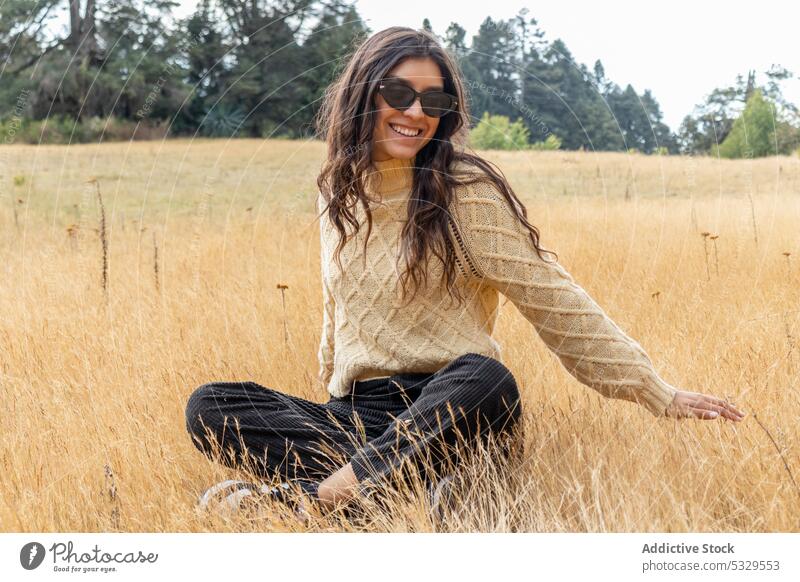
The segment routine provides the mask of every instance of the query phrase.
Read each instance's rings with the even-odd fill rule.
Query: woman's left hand
[[[733,421],[741,421],[745,414],[737,409],[734,405],[714,396],[700,393],[678,390],[673,400],[665,411],[665,416],[676,418],[696,418],[706,420],[712,420],[721,416]]]

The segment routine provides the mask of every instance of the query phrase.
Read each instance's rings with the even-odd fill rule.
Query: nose
[[[414,101],[403,113],[407,116],[413,119],[421,119],[424,115],[421,105],[419,97],[417,97]]]

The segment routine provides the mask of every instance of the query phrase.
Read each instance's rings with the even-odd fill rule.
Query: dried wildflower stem
[[[19,227],[19,223],[17,209],[17,200],[12,197],[12,206],[15,225],[15,227],[18,231]]]
[[[713,243],[714,252],[715,270],[716,275],[719,276],[718,253],[717,246],[717,242],[716,242],[720,235],[714,235],[709,237]]]
[[[154,276],[156,291],[160,292],[159,270],[158,255],[158,247],[157,243],[156,234],[154,230],[153,233],[154,259]]]
[[[700,233],[703,238],[704,252],[705,263],[707,274],[707,280],[710,281],[710,272],[708,252],[707,243],[707,237],[711,234],[705,231]]]
[[[119,510],[117,492],[117,487],[113,471],[109,464],[104,464],[104,471],[106,483],[106,487],[112,507],[111,516],[113,526],[115,529],[119,529],[119,518],[120,514]]]
[[[72,224],[66,228],[70,249],[73,253],[77,247],[77,242],[78,224]]]
[[[750,203],[751,213],[751,217],[754,234],[754,239],[756,246],[758,246],[757,227],[754,205],[752,194],[748,191],[748,196]]]
[[[789,252],[783,252],[782,254],[785,256],[787,265],[787,283],[788,281],[791,285],[791,264],[790,259],[791,253]]]
[[[786,311],[783,314],[783,318],[785,333],[787,340],[788,347],[787,358],[789,369],[790,376],[794,376],[793,363],[794,341],[794,337],[791,332],[791,328],[789,322],[788,313],[790,312]]]
[[[793,485],[799,496],[800,496],[800,487],[798,487],[792,472],[781,449],[767,428],[759,419],[756,413],[752,414],[756,421],[768,436],[783,462],[784,467],[790,478]]]
[[[278,283],[277,286],[281,293],[283,313],[283,317],[284,333],[285,343],[288,344],[289,340],[287,319],[285,299],[285,291],[289,287],[286,285]]]
[[[100,219],[99,232],[102,248],[102,286],[105,299],[108,300],[108,243],[106,229],[106,218],[103,200],[102,197],[98,182],[94,180],[100,211]]]

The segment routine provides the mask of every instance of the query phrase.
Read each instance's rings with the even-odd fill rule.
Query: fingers
[[[719,398],[711,396],[705,396],[703,400],[695,405],[697,408],[714,411],[724,418],[736,422],[741,421],[745,414],[740,411],[732,404]]]
[[[668,416],[679,418],[689,417],[704,420],[711,420],[721,417],[736,422],[741,421],[745,415],[732,404],[715,396],[693,392],[681,391],[666,412]]]
[[[719,415],[719,413],[715,411],[705,409],[695,408],[696,409],[691,409],[692,415],[696,418],[703,420],[711,420],[716,419]]]
[[[740,420],[745,417],[745,413],[737,408],[731,403],[726,402],[725,405],[727,410],[731,413],[737,417],[736,420]]]
[[[744,414],[733,406],[733,405],[716,397],[702,395],[704,397],[688,406],[696,418],[712,420],[720,416],[725,419],[737,422],[742,421]]]
[[[724,410],[722,413],[724,417],[736,422],[740,421],[744,418],[745,414],[739,410],[729,403],[724,403]]]

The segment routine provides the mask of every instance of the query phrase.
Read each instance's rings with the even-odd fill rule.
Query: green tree
[[[583,65],[576,64],[564,41],[557,39],[541,53],[537,50],[528,51],[523,79],[525,99],[526,122],[535,140],[541,134],[553,133],[562,138],[565,149],[586,149],[599,150],[622,149],[623,143],[609,106],[595,84],[594,75]]]
[[[734,123],[731,131],[719,148],[719,155],[726,158],[761,157],[776,154],[776,108],[774,104],[764,98],[760,90],[755,90],[748,100],[744,110]]]
[[[225,58],[231,49],[220,23],[221,15],[215,0],[201,0],[194,12],[180,23],[180,45],[179,52],[186,58],[186,81],[191,94],[186,105],[182,108],[176,120],[176,131],[194,133],[199,128],[206,126],[206,114],[225,90],[228,74]]]
[[[488,17],[482,22],[477,35],[473,36],[471,48],[466,58],[468,65],[465,71],[470,73],[469,81],[471,112],[474,119],[481,119],[485,112],[510,117],[519,117],[519,68],[518,48],[513,26],[507,21],[496,21]]]
[[[550,134],[545,140],[534,143],[530,145],[530,149],[535,150],[556,150],[560,149],[562,142],[556,135]]]
[[[298,136],[301,122],[295,115],[308,102],[307,86],[301,81],[305,68],[303,47],[298,43],[299,34],[306,21],[318,15],[320,7],[311,0],[255,0],[244,2],[237,0],[218,0],[232,45],[230,78],[224,100],[227,111],[244,110],[246,115],[237,135],[256,137],[270,134],[277,128],[279,132],[292,136]]]
[[[304,107],[298,110],[294,119],[290,120],[291,124],[300,128],[299,133],[308,137],[314,133],[313,118],[326,87],[332,82],[339,71],[345,66],[347,57],[369,34],[369,29],[359,16],[355,6],[346,4],[337,0],[324,4],[320,17],[303,44],[302,50],[304,67],[302,81],[305,85],[303,101]]]
[[[619,130],[622,135],[626,148],[650,154],[655,152],[661,147],[665,147],[669,151],[678,152],[677,139],[663,122],[659,105],[648,89],[640,96],[629,83],[623,92],[616,86],[606,97],[617,121]]]
[[[176,49],[170,23],[171,10],[178,4],[170,0],[61,0],[44,2],[40,5],[13,0],[11,26],[0,26],[0,46],[8,44],[2,38],[8,34],[16,34],[6,72],[18,87],[23,85],[30,90],[29,115],[35,119],[63,116],[76,122],[94,117],[118,116],[131,119],[144,109],[154,117],[165,117],[182,95],[183,75],[177,68]],[[48,26],[51,16],[64,9],[68,15],[67,28],[63,32]],[[32,11],[30,18],[20,20],[16,9],[29,4]],[[175,99],[170,106],[164,103],[171,95]],[[1,21],[6,22],[5,10]],[[0,86],[6,86],[5,77]]]
[[[0,4],[0,81],[0,87],[10,85],[15,77],[30,67],[45,54],[63,42],[63,38],[49,39],[48,28],[63,0],[6,0]]]
[[[465,85],[466,99],[469,105],[470,121],[471,126],[476,125],[479,114],[476,110],[476,96],[479,100],[485,92],[481,89],[480,84],[484,76],[476,67],[466,40],[466,30],[457,23],[453,21],[447,28],[443,44],[457,62],[461,70]]]
[[[73,13],[73,2],[68,3],[63,0],[8,0],[0,4],[0,114],[8,113],[18,107],[18,97],[25,94],[25,114],[30,115],[32,96],[37,84],[31,77],[31,72],[47,55],[60,48],[67,42],[67,38],[77,36],[79,29],[55,35],[50,30],[53,21],[59,11],[68,6],[70,10],[69,26],[76,27],[76,19]],[[87,15],[92,13],[87,9]]]
[[[100,116],[113,115],[132,120],[157,119],[169,119],[178,109],[188,93],[185,81],[187,72],[183,60],[179,58],[179,40],[169,23],[171,13],[178,3],[171,0],[115,0],[104,3],[97,22],[97,28],[103,59],[90,94],[94,101],[93,110]]]
[[[529,133],[524,123],[519,120],[511,122],[508,117],[499,115],[491,115],[485,111],[479,123],[470,133],[471,146],[477,149],[502,150],[512,150],[527,149],[529,145]]]
[[[691,114],[685,117],[679,129],[678,136],[681,150],[687,153],[709,153],[719,144],[723,143],[732,130],[734,122],[754,92],[759,89],[763,96],[777,106],[779,123],[790,124],[779,134],[792,136],[792,128],[800,127],[800,114],[797,107],[786,99],[782,94],[781,83],[794,76],[791,72],[779,65],[774,65],[762,73],[765,82],[758,83],[756,71],[749,70],[746,78],[740,74],[733,85],[715,89],[708,95],[703,103],[696,106]]]
[[[446,31],[444,41],[445,47],[455,56],[461,56],[467,53],[466,34],[466,30],[457,23],[455,22],[451,22]]]

